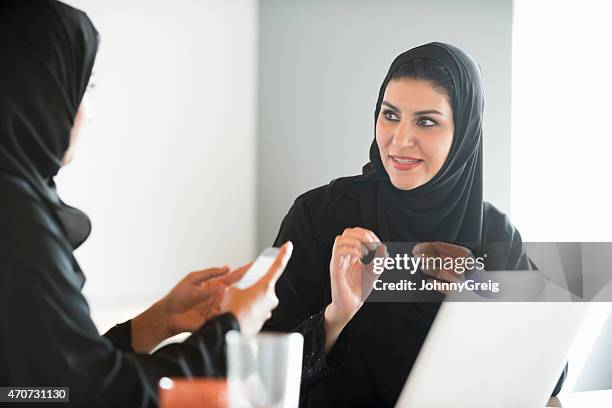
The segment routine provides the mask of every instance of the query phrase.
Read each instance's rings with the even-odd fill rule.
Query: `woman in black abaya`
[[[63,203],[57,195],[53,179],[62,165],[69,161],[84,112],[81,104],[90,76],[98,44],[97,32],[88,17],[78,10],[53,0],[5,0],[0,5],[0,47],[2,58],[0,65],[0,387],[69,387],[70,406],[144,407],[157,405],[157,381],[164,376],[226,376],[224,334],[232,329],[252,334],[257,333],[277,301],[273,288],[290,255],[291,245],[286,245],[267,274],[256,284],[245,290],[227,287],[239,279],[246,269],[213,268],[190,273],[166,296],[140,315],[100,336],[90,317],[88,305],[81,292],[85,278],[72,252],[90,235],[90,221],[84,213]],[[167,337],[187,330],[193,333],[184,343],[167,345],[151,354],[147,354]]]
[[[359,176],[341,178],[299,196],[282,223],[275,243],[291,239],[297,248],[276,288],[280,303],[265,328],[276,330],[298,330],[305,335],[301,404],[310,407],[366,407],[394,405],[438,310],[440,302],[364,302],[365,295],[360,294],[362,258],[369,251],[385,251],[379,243],[397,242],[418,243],[411,251],[446,256],[480,256],[487,252],[487,243],[506,242],[506,250],[485,262],[485,269],[529,269],[530,262],[522,247],[521,237],[506,215],[483,199],[482,160],[482,124],[483,102],[481,72],[476,62],[462,50],[444,43],[429,43],[404,52],[394,60],[380,89],[375,111],[375,137],[370,150],[370,161]],[[453,280],[448,271],[422,271],[440,280]],[[553,394],[561,388],[562,377]]]

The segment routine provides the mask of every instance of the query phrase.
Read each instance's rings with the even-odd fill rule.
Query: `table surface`
[[[562,394],[557,397],[551,398],[546,406],[547,407],[573,408],[612,407],[612,390],[603,390],[599,391],[579,392]]]

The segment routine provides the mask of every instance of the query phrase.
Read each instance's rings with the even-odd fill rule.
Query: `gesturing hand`
[[[292,242],[287,242],[281,248],[279,253],[267,273],[254,284],[245,289],[239,289],[235,287],[229,287],[226,292],[221,308],[222,312],[229,311],[235,316],[239,323],[241,333],[248,335],[253,335],[258,333],[261,329],[263,325],[271,316],[271,311],[277,306],[279,301],[275,293],[275,285],[278,279],[284,270],[291,256],[293,249]],[[231,283],[238,281],[244,273],[243,271],[230,274],[225,279],[226,282]]]
[[[333,248],[330,264],[330,279],[332,300],[325,310],[326,346],[328,351],[335,342],[337,336],[342,329],[360,308],[371,292],[374,282],[379,276],[373,272],[373,264],[364,265],[360,260],[371,251],[375,251],[375,257],[382,257],[387,256],[386,248],[372,231],[358,227],[345,229],[342,235],[336,237]]]
[[[165,296],[148,309],[133,319],[131,323],[132,339],[132,346],[136,352],[149,352],[162,341],[176,334],[187,331],[195,331],[214,315],[219,312],[219,306],[223,298],[226,288],[226,282],[221,278],[236,275],[239,271],[228,274],[228,267],[206,269],[192,272],[188,274]]]
[[[172,335],[184,332],[193,332],[202,326],[206,321],[219,312],[226,288],[226,284],[223,278],[229,276],[229,267],[206,269],[189,273],[161,300],[167,320],[169,329]],[[233,275],[241,270],[232,272]]]

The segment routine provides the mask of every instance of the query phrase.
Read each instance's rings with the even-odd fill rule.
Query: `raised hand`
[[[345,229],[342,235],[337,236],[334,243],[330,265],[330,277],[332,301],[325,310],[326,348],[328,352],[335,342],[339,334],[344,327],[361,307],[373,288],[373,283],[379,276],[373,272],[372,263],[364,265],[361,260],[371,251],[375,251],[375,257],[382,257],[387,256],[386,248],[373,232],[364,228],[357,227]]]

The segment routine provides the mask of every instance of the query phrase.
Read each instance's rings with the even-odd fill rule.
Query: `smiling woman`
[[[448,73],[441,64],[431,60],[414,60],[403,65],[395,72],[386,88],[382,105],[376,125],[376,138],[382,162],[394,186],[404,190],[412,189],[426,183],[439,171],[449,153],[453,138],[454,129],[451,103],[452,81]]]
[[[438,310],[440,302],[432,296],[433,302],[365,302],[379,276],[373,269],[373,262],[362,264],[362,257],[373,251],[376,257],[411,255],[425,247],[430,248],[432,258],[454,258],[455,269],[422,268],[415,282],[418,289],[428,278],[456,282],[460,278],[457,257],[469,258],[482,256],[492,242],[505,244],[508,253],[486,257],[484,270],[531,269],[519,232],[504,213],[483,199],[482,117],[484,102],[480,67],[472,57],[455,46],[436,42],[413,48],[399,55],[393,62],[380,88],[374,114],[375,136],[370,148],[370,161],[363,168],[361,175],[340,178],[299,196],[281,224],[276,243],[291,239],[297,249],[277,287],[280,304],[266,324],[267,329],[301,332],[304,336],[304,350],[301,405],[307,407],[390,407],[394,405]]]

